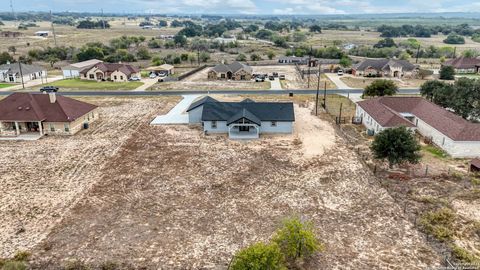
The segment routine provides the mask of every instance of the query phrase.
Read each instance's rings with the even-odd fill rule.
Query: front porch
[[[36,140],[44,135],[43,126],[41,121],[0,121],[0,138],[7,140]]]
[[[258,139],[259,137],[259,129],[258,125],[254,124],[251,124],[243,123],[241,124],[233,124],[229,125],[229,138],[234,139]]]

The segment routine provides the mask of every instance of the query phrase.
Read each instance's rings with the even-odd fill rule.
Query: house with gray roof
[[[357,102],[356,116],[361,118],[364,126],[372,133],[376,133],[389,128],[403,126],[422,135],[444,150],[453,157],[458,158],[463,158],[480,157],[480,124],[470,122],[455,114],[421,97],[380,97]]]
[[[221,102],[207,96],[192,103],[187,110],[190,124],[201,124],[205,133],[227,133],[231,139],[253,139],[257,138],[262,134],[291,134],[293,131],[293,124],[295,120],[293,102],[256,102],[250,99],[246,99],[240,102]]]
[[[391,59],[386,59],[383,58],[379,59],[366,59],[357,64],[352,67],[352,73],[354,76],[377,77],[396,77],[394,78],[410,77],[414,76],[418,68],[416,66],[405,60]]]
[[[253,71],[251,67],[245,64],[238,62],[234,62],[230,64],[220,64],[212,68],[208,72],[208,79],[211,80],[251,80]]]
[[[38,66],[24,64],[14,63],[12,64],[8,64],[0,65],[0,82],[18,83],[22,83],[21,73],[23,76],[23,83],[28,81],[42,78],[46,78],[47,74],[46,69]]]

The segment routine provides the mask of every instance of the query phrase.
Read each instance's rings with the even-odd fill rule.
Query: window
[[[221,74],[221,78],[224,79],[225,78],[225,74]]]
[[[69,128],[69,124],[64,124],[64,128],[65,132],[69,132],[70,131]]]
[[[275,121],[271,121],[271,125],[272,127],[276,127],[277,126],[277,122]]]
[[[94,119],[94,113],[92,111],[91,115],[91,118]]]
[[[123,76],[120,76],[120,79],[123,80]]]
[[[55,126],[53,124],[49,124],[50,130],[51,132],[55,132]]]
[[[445,137],[443,137],[442,143],[442,147],[445,143]]]
[[[211,121],[211,127],[212,129],[216,129],[217,127],[217,122],[215,121]]]
[[[241,75],[240,78],[241,80],[245,80],[246,78],[246,76],[245,75]]]
[[[117,75],[114,75],[114,80],[117,80]]]
[[[94,79],[95,78],[93,74],[90,74],[89,77],[90,79]]]

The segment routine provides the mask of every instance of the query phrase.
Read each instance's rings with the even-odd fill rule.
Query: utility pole
[[[105,21],[103,11],[103,7],[101,10],[102,25],[103,29],[105,29]]]
[[[17,19],[16,14],[13,7],[13,0],[10,0],[10,9],[11,7],[12,14],[14,18],[14,26],[17,27]]]
[[[200,49],[197,45],[197,61],[199,67],[200,65]]]
[[[341,124],[341,120],[342,110],[343,103],[341,103],[340,106],[339,115],[338,122],[339,126]]]
[[[318,78],[317,85],[316,98],[315,115],[318,115],[318,105],[319,91],[320,85],[321,69],[321,65],[319,62]]]
[[[19,65],[19,69],[22,85],[22,89],[25,89],[24,81],[23,76],[22,68],[20,59],[18,63]]]
[[[326,104],[327,90],[326,92],[327,88],[327,83],[325,80],[324,89],[324,107],[326,110]]]
[[[420,49],[420,45],[419,43],[417,50],[416,59],[416,63],[418,63],[419,53]]]
[[[307,83],[307,89],[311,88],[310,87],[310,72],[311,62],[312,50],[312,46],[311,46],[309,55],[309,59],[307,65],[308,63],[308,72],[307,76],[308,74]]]
[[[52,12],[50,9],[50,16],[52,31],[53,34],[55,47],[57,47],[57,42],[55,30],[52,16]]]
[[[453,59],[454,58],[456,58],[456,51],[457,47],[454,47]]]

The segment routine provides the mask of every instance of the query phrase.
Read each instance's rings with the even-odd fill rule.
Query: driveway
[[[149,124],[153,125],[176,124],[188,124],[189,120],[188,119],[188,115],[186,111],[192,102],[196,99],[202,95],[182,95],[183,99],[173,108],[166,114],[158,116]]]
[[[336,85],[338,89],[353,89],[350,87],[341,80],[341,76],[339,76],[335,73],[325,73],[326,77],[328,78]]]
[[[144,91],[146,90],[155,84],[158,80],[158,78],[146,78],[141,80],[141,82],[145,83],[132,91]]]
[[[38,79],[25,82],[25,88],[28,88],[41,85],[43,84],[47,84],[52,82],[64,79],[63,76],[57,76],[53,77],[48,77],[46,81],[48,82],[45,82],[45,79]],[[15,84],[14,86],[3,88],[0,89],[0,91],[9,91],[18,90],[22,89],[22,85],[20,82],[19,84]]]
[[[270,91],[271,90],[282,90],[282,87],[280,81],[278,77],[277,77],[272,81],[270,81],[271,85]]]

